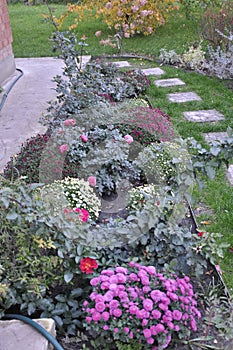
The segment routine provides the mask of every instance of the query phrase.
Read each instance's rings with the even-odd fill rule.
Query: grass
[[[165,66],[161,68],[165,71],[163,78],[179,78],[187,84],[181,87],[159,88],[153,84],[148,90],[148,96],[153,106],[162,110],[171,116],[174,126],[182,137],[194,137],[204,145],[203,133],[210,132],[225,131],[229,125],[233,128],[233,97],[232,90],[228,89],[225,81],[200,75],[194,72],[188,72],[172,67]],[[27,6],[17,4],[8,6],[13,32],[13,48],[15,57],[39,57],[56,55],[49,40],[54,29],[52,25],[44,22],[41,13],[48,13],[46,6]],[[224,235],[223,241],[229,243],[233,248],[233,217],[232,213],[233,203],[233,187],[226,182],[225,169],[221,169],[213,181],[207,181],[203,192],[196,190],[194,194],[196,201],[194,208],[202,206],[208,209],[201,213],[197,218],[200,225],[203,220],[212,222],[205,230],[220,232]],[[175,49],[178,53],[184,52],[192,44],[198,41],[198,21],[189,21],[183,16],[175,15],[164,27],[160,27],[155,35],[147,37],[138,36],[129,40],[125,40],[123,51],[157,57],[161,48],[169,50]],[[77,33],[78,36],[86,35],[88,44],[88,54],[96,55],[117,53],[113,48],[100,46],[98,40],[94,35],[96,31],[101,29],[105,36],[109,33],[106,27],[98,21],[88,20],[79,25]],[[184,120],[182,112],[196,109],[216,109],[225,116],[225,120],[217,123],[192,123]],[[165,94],[180,91],[195,91],[202,99],[201,101],[182,103],[170,103]],[[229,249],[220,263],[224,274],[224,278],[230,291],[233,291],[233,278],[232,255]],[[131,64],[143,68],[148,66],[156,66],[155,62],[136,60],[130,60]],[[56,16],[64,12],[66,6],[57,4],[51,6]]]
[[[13,33],[13,48],[15,57],[39,57],[54,56],[57,54],[53,52],[51,43],[49,40],[54,30],[54,26],[45,21],[42,14],[50,14],[46,5],[27,6],[18,3],[8,5],[9,14]],[[166,26],[158,28],[156,35],[145,37],[139,35],[129,40],[125,39],[124,46],[124,51],[157,56],[161,48],[174,49],[181,53],[198,40],[197,24],[196,20],[189,21],[184,17],[177,14],[171,17]],[[89,18],[81,23],[76,30],[77,36],[81,37],[84,33],[87,37],[88,49],[89,54],[93,55],[106,53],[111,54],[116,53],[116,50],[109,47],[100,46],[99,41],[94,34],[101,28],[103,38],[107,38],[108,34],[112,34],[105,25],[98,20]],[[66,11],[66,5],[54,4],[49,6],[56,18]],[[66,30],[75,17],[71,17],[70,20],[66,20],[62,30]]]

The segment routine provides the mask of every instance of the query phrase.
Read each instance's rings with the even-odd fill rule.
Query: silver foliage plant
[[[225,47],[225,49],[219,46],[215,49],[213,46],[209,45],[207,53],[201,50],[201,44],[196,48],[190,47],[188,51],[181,55],[177,54],[174,50],[168,51],[165,49],[161,49],[159,58],[162,64],[169,64],[178,66],[183,68],[188,69],[194,70],[200,73],[209,75],[210,76],[215,76],[221,79],[233,79],[233,31],[228,30],[226,35],[217,29],[216,30],[219,35],[223,37],[226,41],[227,38],[228,43]]]

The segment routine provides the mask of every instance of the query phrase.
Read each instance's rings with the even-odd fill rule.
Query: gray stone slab
[[[185,85],[185,83],[181,80],[177,78],[172,78],[170,79],[165,79],[155,80],[154,82],[156,86],[161,87],[179,86]]]
[[[148,76],[149,75],[161,75],[165,73],[163,70],[157,67],[153,68],[150,68],[142,69],[142,71],[144,74]]]
[[[21,321],[15,320],[10,320],[8,321],[0,321],[0,349],[3,350],[47,350],[51,350],[54,348],[49,341],[42,335],[36,330],[29,325]],[[54,337],[56,336],[55,328],[55,324],[54,320],[50,319],[34,319],[39,324],[44,328]]]
[[[202,123],[209,122],[215,122],[220,121],[225,119],[223,114],[214,109],[212,110],[201,110],[193,111],[183,112],[183,114],[185,118],[186,119],[193,122],[198,122]]]
[[[227,136],[227,132],[210,132],[212,133],[207,133],[203,134],[204,137],[206,142],[209,143],[214,142],[212,141],[217,141],[225,139]]]
[[[175,93],[167,94],[167,98],[172,102],[180,103],[192,101],[200,101],[201,99],[200,95],[199,97],[195,92],[181,92],[179,93]]]
[[[227,177],[230,184],[233,185],[233,164],[229,166],[227,172]]]
[[[127,61],[115,61],[117,62],[112,62],[113,64],[120,68],[123,67],[128,67],[132,65]]]

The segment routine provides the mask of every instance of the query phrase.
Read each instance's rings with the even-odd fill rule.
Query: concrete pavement
[[[54,89],[56,86],[52,79],[55,75],[62,74],[63,60],[50,57],[48,58],[21,58],[15,59],[16,67],[23,71],[23,76],[19,78],[11,90],[0,112],[0,172],[1,172],[11,156],[20,150],[20,145],[28,138],[46,130],[42,125],[38,122],[41,116],[46,110],[48,106],[47,102],[55,98],[56,94]],[[3,83],[2,87],[6,92],[19,73],[17,71],[12,77]],[[4,93],[0,94],[0,104]]]

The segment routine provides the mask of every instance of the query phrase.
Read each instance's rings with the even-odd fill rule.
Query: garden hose
[[[13,82],[12,82],[10,86],[6,91],[7,92],[4,92],[2,99],[0,103],[0,111],[1,111],[6,100],[8,96],[8,95],[13,87],[16,83],[23,75],[23,71],[21,69],[17,68],[15,69],[20,72],[20,75],[15,78]]]
[[[4,315],[3,319],[16,319],[28,324],[34,328],[40,333],[54,346],[55,350],[64,350],[64,349],[52,335],[44,329],[41,325],[29,318],[21,315],[13,314],[7,314],[5,315]]]

